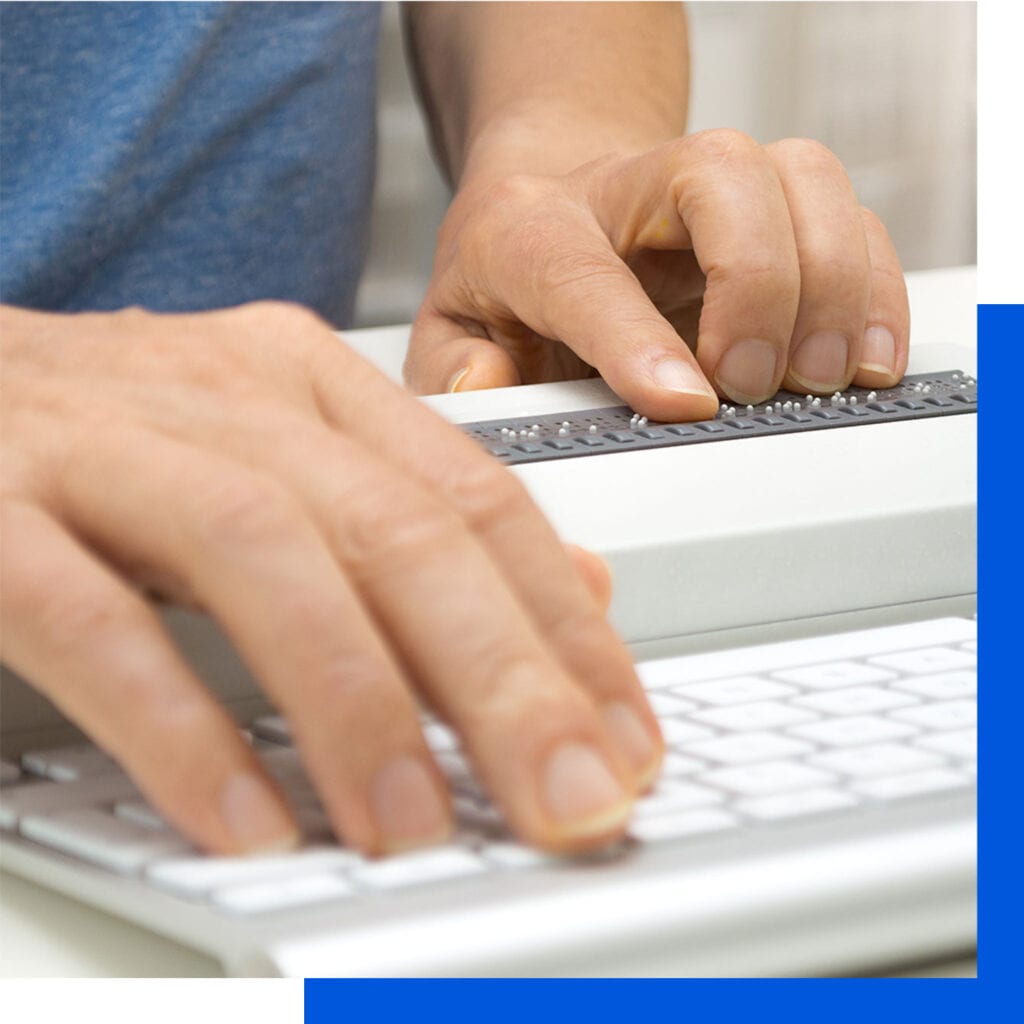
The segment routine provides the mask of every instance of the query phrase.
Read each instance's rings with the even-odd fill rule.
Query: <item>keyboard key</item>
[[[677,687],[672,692],[683,697],[706,704],[720,706],[789,697],[797,692],[793,687],[756,676],[742,676],[697,683]]]
[[[673,425],[665,427],[667,433],[681,437],[695,436],[695,433],[692,427],[680,425]]]
[[[912,705],[918,703],[916,698],[907,694],[874,687],[851,687],[823,692],[796,699],[794,703],[814,710],[833,715],[867,714]]]
[[[617,443],[632,443],[636,440],[633,434],[623,431],[612,431],[604,433],[604,437]]]
[[[948,699],[975,696],[977,688],[977,679],[976,672],[972,670],[962,670],[953,672],[913,677],[898,680],[893,686],[898,689],[937,699]]]
[[[673,752],[668,752],[662,761],[661,777],[670,778],[691,774],[705,767],[705,762],[700,760]]]
[[[969,760],[976,760],[977,743],[977,728],[971,728],[952,732],[947,732],[924,737],[916,741],[916,745],[921,747],[957,758]]]
[[[931,767],[940,764],[940,758],[923,750],[889,743],[858,747],[828,752],[808,758],[812,764],[846,775],[861,778],[909,772]]]
[[[748,431],[754,429],[753,423],[745,419],[730,419],[725,420],[724,422],[727,427],[740,431]]]
[[[120,773],[87,778],[72,782],[49,782],[23,783],[5,787],[0,792],[0,828],[14,828],[20,818],[32,815],[48,815],[93,806],[112,804],[120,800],[137,799],[139,795],[136,787],[126,775]]]
[[[894,673],[852,661],[842,661],[825,664],[784,670],[772,673],[772,677],[810,689],[821,690],[885,682],[898,678]]]
[[[816,720],[818,716],[806,710],[794,706],[771,701],[758,702],[714,708],[694,713],[690,719],[715,727],[732,731],[769,730]]]
[[[148,880],[181,896],[199,898],[216,889],[270,881],[282,880],[325,871],[341,871],[366,863],[362,856],[352,851],[326,846],[317,846],[278,855],[238,857],[197,856],[164,860],[150,864],[145,873]]]
[[[760,796],[806,788],[819,787],[830,783],[836,778],[833,774],[791,761],[774,761],[724,768],[713,771],[699,777],[700,781],[732,791],[745,796]]]
[[[459,741],[454,731],[442,723],[432,722],[425,725],[423,729],[424,735],[430,748],[435,752],[448,751],[456,751],[459,747]]]
[[[947,730],[968,728],[977,725],[977,706],[975,700],[958,700],[934,703],[892,712],[891,717],[933,730]]]
[[[44,776],[58,782],[71,781],[92,776],[107,774],[120,771],[114,760],[93,744],[76,744],[76,745],[29,752],[22,756],[22,764],[25,770],[37,775]]]
[[[640,429],[635,432],[640,436],[646,439],[651,440],[663,439],[665,435],[660,430],[646,429]]]
[[[254,736],[272,742],[286,745],[291,743],[291,735],[288,723],[282,716],[275,715],[271,716],[265,716],[255,720],[251,723],[250,728]]]
[[[739,801],[736,806],[740,812],[762,820],[775,820],[808,815],[852,807],[858,802],[856,797],[839,790],[827,788],[810,788],[770,796],[751,798]]]
[[[20,820],[20,833],[39,843],[122,874],[134,873],[158,858],[182,854],[192,848],[188,842],[169,830],[147,828],[119,818],[104,810],[82,808],[49,815],[27,815]]]
[[[554,438],[543,442],[545,446],[549,447],[556,450],[572,450],[574,446],[572,443],[567,440],[560,438]]]
[[[902,738],[916,734],[919,730],[906,724],[875,716],[850,716],[841,718],[825,720],[795,727],[789,730],[790,734],[827,746],[838,747],[854,746]]]
[[[678,719],[669,718],[660,721],[661,730],[666,743],[670,746],[680,746],[709,738],[714,735],[712,730],[688,723]]]
[[[509,869],[525,869],[543,866],[560,866],[566,863],[564,859],[522,844],[511,842],[491,842],[483,844],[478,852],[490,864]]]
[[[648,698],[652,709],[659,718],[688,713],[696,709],[699,705],[670,694],[660,693],[651,693]]]
[[[349,873],[350,877],[362,886],[377,889],[388,889],[419,885],[485,873],[488,867],[479,857],[469,851],[452,846],[398,855],[368,864]]]
[[[650,795],[642,797],[634,804],[634,813],[637,818],[646,818],[686,809],[702,807],[721,803],[724,795],[719,791],[702,786],[672,781],[659,787]]]
[[[972,786],[973,781],[969,776],[947,769],[940,768],[916,772],[868,779],[854,783],[852,789],[864,795],[880,799],[895,799],[920,795],[926,793]]]
[[[209,897],[211,904],[233,913],[248,914],[268,912],[351,897],[355,891],[352,885],[340,875],[327,872],[320,872],[304,876],[254,883],[215,890]]]
[[[164,818],[147,803],[141,800],[118,802],[114,808],[115,816],[139,826],[152,829],[164,829],[169,827]]]
[[[740,822],[736,817],[724,811],[716,809],[702,809],[637,820],[631,823],[629,831],[634,838],[643,842],[657,842],[675,839],[698,834],[722,831],[736,826]]]
[[[946,647],[934,647],[919,650],[894,653],[870,658],[871,663],[909,674],[927,674],[976,667],[976,656],[969,652]]]
[[[18,764],[4,760],[0,762],[0,784],[5,786],[15,782],[21,777],[21,770]]]
[[[724,433],[725,429],[720,423],[712,421],[706,421],[693,424],[696,429],[708,434],[717,434]]]
[[[687,748],[687,753],[723,764],[745,764],[799,755],[809,752],[813,749],[810,744],[793,738],[770,733],[745,733],[700,742]]]

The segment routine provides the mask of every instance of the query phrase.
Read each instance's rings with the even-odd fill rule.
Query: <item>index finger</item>
[[[322,350],[313,382],[322,412],[333,426],[362,442],[400,470],[442,497],[472,528],[563,666],[597,705],[639,787],[646,785],[657,775],[663,750],[659,727],[626,650],[578,572],[560,539],[516,478],[471,440],[411,397],[368,364],[341,348]],[[379,414],[371,420],[356,413],[345,399],[355,388]]]

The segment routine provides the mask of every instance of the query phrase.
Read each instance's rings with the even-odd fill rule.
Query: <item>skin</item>
[[[743,404],[762,402],[782,387],[826,395],[851,385],[890,387],[906,372],[910,313],[900,264],[886,230],[875,215],[860,206],[839,158],[813,140],[789,139],[763,146],[742,133],[725,129],[684,136],[687,94],[685,17],[680,4],[441,4],[407,6],[420,83],[440,157],[458,191],[440,233],[431,285],[415,322],[405,373],[408,384],[421,394],[601,375],[637,411],[660,420],[700,419],[713,415],[721,399]]]
[[[419,729],[416,703],[431,705],[456,728],[483,783],[522,840],[559,852],[586,850],[622,836],[633,799],[655,778],[663,751],[658,729],[625,650],[604,617],[611,583],[599,559],[564,547],[511,474],[354,354],[315,316],[294,306],[263,303],[210,313],[168,316],[140,311],[60,315],[4,307],[0,313],[3,368],[0,584],[4,658],[126,767],[158,809],[199,845],[222,854],[276,849],[299,841],[292,813],[229,717],[192,673],[163,630],[146,594],[203,607],[219,621],[295,734],[303,761],[342,840],[376,854],[441,840],[452,826],[447,793]],[[905,368],[909,318],[899,265],[882,225],[858,206],[838,159],[816,143],[792,139],[766,147],[729,130],[686,137],[686,25],[679,5],[459,4],[415,4],[409,13],[411,46],[440,157],[458,189],[440,235],[431,286],[416,320],[406,373],[417,392],[485,387],[600,372],[637,410],[655,418],[698,418],[712,414],[720,397],[762,399],[799,372],[808,337],[823,331],[846,340],[833,377],[806,390],[893,383]],[[727,369],[745,340],[763,379],[738,392]]]

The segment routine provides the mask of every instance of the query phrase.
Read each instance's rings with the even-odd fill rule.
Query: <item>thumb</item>
[[[522,382],[514,362],[505,350],[487,339],[467,335],[463,327],[445,318],[432,316],[430,319],[418,318],[413,328],[403,371],[407,387],[417,394],[434,394],[514,386]]]

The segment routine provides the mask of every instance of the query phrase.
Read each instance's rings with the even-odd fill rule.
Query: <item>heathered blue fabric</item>
[[[68,311],[114,309],[135,304],[164,312],[216,308],[260,298],[290,299],[311,306],[340,327],[348,324],[366,247],[374,171],[376,57],[379,11],[377,3],[183,3],[3,3],[0,12],[0,300],[33,308]]]

